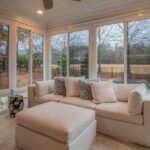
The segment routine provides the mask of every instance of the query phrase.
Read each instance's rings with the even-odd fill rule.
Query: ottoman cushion
[[[47,102],[49,103],[42,104],[29,109],[24,111],[17,114],[17,119],[16,117],[17,124],[29,129],[33,130],[48,136],[62,142],[69,143],[72,141],[87,127],[95,120],[95,113],[93,110],[89,110],[84,108],[82,108],[75,106],[59,103],[51,102]]]

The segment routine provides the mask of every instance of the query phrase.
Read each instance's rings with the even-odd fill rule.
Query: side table
[[[15,117],[16,113],[23,110],[24,105],[23,96],[19,95],[12,95],[14,96],[10,96],[9,99],[9,113],[11,117]]]

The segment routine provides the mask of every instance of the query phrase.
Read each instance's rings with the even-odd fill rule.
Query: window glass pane
[[[39,81],[43,79],[43,36],[35,33],[33,33],[33,35],[32,39],[33,43],[32,48],[33,46],[32,52],[33,62],[32,62],[33,78],[33,84],[35,81]]]
[[[86,76],[84,77],[88,78],[88,56],[89,40],[89,31],[87,30],[83,31],[81,31],[69,33],[69,75],[72,76]]]
[[[134,83],[139,82],[142,80],[146,80],[148,83],[149,89],[150,87],[150,19],[146,19],[148,20],[142,20],[131,22],[128,23],[128,73],[128,83]]]
[[[18,38],[17,47],[17,88],[19,88],[27,86],[28,82],[28,65],[29,61],[28,61],[29,45],[29,39],[30,31],[27,30],[22,28],[17,28],[17,34]]]
[[[5,89],[9,88],[8,69],[8,45],[9,33],[9,29],[8,25],[2,24],[0,24],[0,91],[1,89]]]
[[[124,46],[124,27],[123,23],[117,23],[119,24],[115,24],[103,26],[98,27],[96,33],[97,31],[97,76],[102,80],[113,79],[115,83],[116,82],[119,83],[123,83],[124,77],[124,58],[123,54]]]
[[[64,33],[62,34],[53,35],[51,38],[51,62],[52,76],[51,74],[52,78],[52,79],[57,76],[67,76],[67,40],[68,42],[67,37],[67,33]]]

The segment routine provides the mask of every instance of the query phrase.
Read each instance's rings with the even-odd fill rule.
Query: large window
[[[82,31],[69,33],[69,75],[72,76],[86,76],[84,77],[88,78],[88,56],[89,40],[89,31],[87,30]]]
[[[97,77],[103,80],[109,79],[113,79],[116,82],[120,82],[122,83],[124,79],[124,55],[123,57],[124,51],[124,27],[123,23],[117,23],[119,24],[115,24],[97,27],[97,68]]]
[[[65,33],[61,34],[53,35],[51,38],[51,64],[52,74],[52,78],[54,78],[56,76],[67,76],[67,46],[68,48],[67,43],[68,39],[67,37],[67,33]]]
[[[33,33],[33,35],[32,39],[33,43],[32,47],[33,47],[32,51],[32,55],[33,59],[32,63],[33,79],[33,83],[36,81],[42,80],[43,78],[43,36],[35,33]]]
[[[127,81],[129,83],[139,83],[144,81],[147,82],[148,87],[150,88],[150,19],[146,19],[144,20],[140,20],[131,22],[111,24],[109,25],[100,26],[96,28],[97,58],[97,65],[92,67],[97,68],[97,77],[102,80],[113,79],[114,82],[119,83],[123,83]],[[54,35],[52,36],[51,47],[52,72],[52,77],[59,76],[67,76],[65,75],[74,76],[84,76],[88,79],[89,65],[88,57],[89,41],[89,30],[84,30],[82,31],[73,32]],[[94,63],[94,60],[91,59],[91,63]],[[95,50],[92,51],[95,53]]]
[[[5,89],[9,88],[8,71],[8,45],[9,33],[9,29],[8,25],[2,24],[0,24],[0,91],[1,89]]]
[[[88,55],[89,37],[89,31],[87,30],[83,31],[69,33],[66,33],[54,35],[51,38],[51,60],[52,78],[53,78],[56,76],[68,76],[66,75],[73,76],[83,76],[88,77]]]
[[[18,43],[17,46],[17,88],[19,88],[27,86],[28,82],[28,67],[29,61],[28,57],[29,53],[29,41],[30,31],[27,30],[22,28],[17,28]]]
[[[142,20],[131,22],[128,23],[128,73],[127,71],[128,77],[128,83],[134,83],[139,82],[144,79],[145,80],[149,83],[149,88],[150,86],[150,19],[146,19],[148,20]]]

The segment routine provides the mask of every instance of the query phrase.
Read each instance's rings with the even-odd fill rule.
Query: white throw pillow
[[[65,80],[66,92],[66,96],[69,97],[79,97],[80,95],[80,85],[79,80],[80,80],[84,78],[76,77],[66,77]]]
[[[117,97],[118,101],[120,101],[127,102],[131,91],[136,87],[139,85],[136,84],[114,84],[115,89],[115,93]]]
[[[130,114],[135,115],[141,114],[143,111],[143,98],[146,94],[147,92],[147,88],[145,84],[144,83],[137,86],[137,87],[132,90],[129,96],[128,103],[128,110]]]
[[[105,81],[107,82],[92,83],[91,86],[92,94],[93,98],[93,102],[97,104],[102,103],[108,103],[117,102],[117,100],[114,90],[113,84],[110,82]]]
[[[49,80],[45,81],[36,81],[35,84],[35,88],[36,96],[39,97],[46,95],[53,92],[54,90],[54,80]]]

